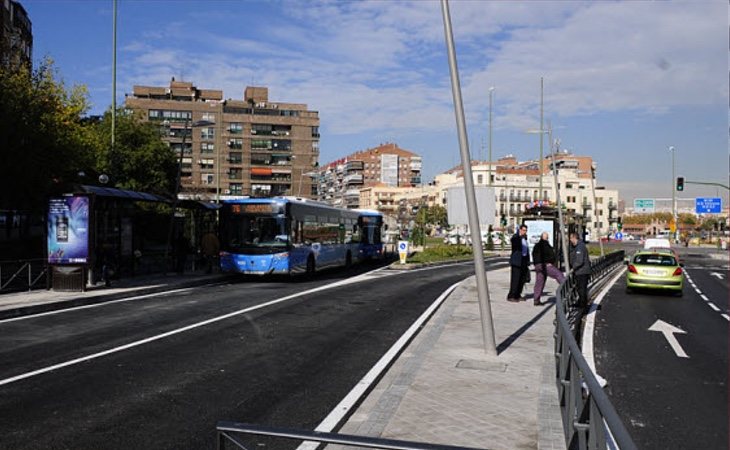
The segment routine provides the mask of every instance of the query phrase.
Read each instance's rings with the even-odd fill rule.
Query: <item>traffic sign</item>
[[[634,212],[641,213],[653,213],[655,210],[655,199],[634,199]]]
[[[615,239],[618,240],[622,240],[623,238],[623,233],[619,231],[615,235]]]
[[[718,197],[712,198],[699,198],[699,197],[695,199],[696,201],[696,213],[699,214],[711,213],[717,214],[721,213],[722,209],[722,198]]]
[[[405,264],[408,254],[408,241],[398,241],[398,249],[400,264]]]

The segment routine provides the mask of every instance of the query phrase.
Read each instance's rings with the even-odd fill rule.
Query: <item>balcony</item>
[[[362,174],[351,174],[344,177],[343,182],[344,183],[348,185],[363,184],[364,180],[364,179]]]
[[[609,201],[608,208],[610,210],[616,210],[618,206],[617,205],[616,203],[610,202]]]
[[[419,176],[417,177],[411,177],[410,182],[412,184],[421,184],[421,177]]]
[[[584,211],[585,210],[591,210],[593,205],[585,202],[581,205]]]

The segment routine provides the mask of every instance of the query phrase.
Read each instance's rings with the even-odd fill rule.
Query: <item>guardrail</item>
[[[319,444],[337,444],[352,447],[370,448],[390,450],[480,450],[472,447],[462,447],[406,441],[341,434],[312,431],[297,430],[225,421],[218,421],[217,426],[217,450],[224,450],[229,442],[238,449],[251,450],[258,447],[256,443],[247,444],[241,439],[240,435],[257,436],[303,441],[312,444],[311,448],[319,448]]]
[[[48,272],[48,265],[46,259],[31,259],[33,260],[0,261],[0,293],[24,291],[29,291],[35,288],[46,288],[46,279]]]
[[[631,450],[637,448],[627,430],[584,357],[571,329],[567,316],[569,308],[577,303],[577,292],[575,278],[571,273],[559,288],[557,294],[555,346],[557,385],[567,448],[571,450],[597,449],[602,450],[610,447]],[[592,284],[609,274],[619,265],[623,263],[624,251],[617,251],[591,262],[590,280]]]

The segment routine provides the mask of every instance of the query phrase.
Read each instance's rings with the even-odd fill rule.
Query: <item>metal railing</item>
[[[46,259],[31,259],[33,260],[0,261],[0,293],[25,291],[46,287],[46,279],[48,272],[48,265]]]
[[[557,385],[567,448],[571,450],[598,449],[602,450],[609,447],[609,441],[613,444],[610,448],[618,447],[622,450],[631,450],[637,448],[627,430],[584,357],[571,329],[567,316],[569,307],[576,304],[578,295],[576,283],[572,272],[559,287],[557,295],[555,346]],[[623,262],[624,252],[618,251],[597,259],[591,263],[590,283],[594,283],[610,273]]]
[[[217,450],[225,450],[227,443],[234,444],[234,448],[248,450],[256,449],[258,444],[247,444],[241,439],[242,435],[247,436],[263,436],[267,437],[301,441],[313,443],[313,448],[318,448],[318,444],[337,444],[349,447],[359,447],[392,450],[479,450],[475,448],[454,446],[378,438],[312,431],[298,430],[226,421],[218,421],[217,426]]]

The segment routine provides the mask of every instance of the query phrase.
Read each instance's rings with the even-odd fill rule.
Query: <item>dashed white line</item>
[[[714,310],[718,312],[720,311],[720,307],[719,309],[714,303],[710,302],[708,302],[708,305]]]
[[[724,313],[720,315],[728,321],[730,321],[730,316],[728,314],[724,314]]]
[[[709,298],[706,295],[702,294],[699,290],[698,293],[699,293],[701,298],[707,302],[709,302]]]

